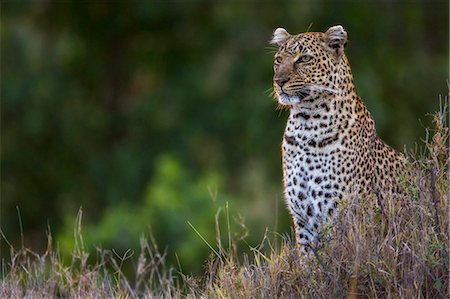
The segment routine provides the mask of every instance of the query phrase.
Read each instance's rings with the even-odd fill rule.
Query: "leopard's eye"
[[[283,57],[279,56],[275,58],[275,62],[279,64],[280,63],[281,63],[283,59],[281,58]]]
[[[297,61],[298,62],[302,63],[306,63],[312,60],[313,56],[309,55],[302,55],[302,57],[301,55]]]

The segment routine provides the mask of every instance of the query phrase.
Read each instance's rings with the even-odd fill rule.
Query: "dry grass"
[[[220,242],[207,264],[204,278],[195,278],[183,275],[165,265],[164,257],[155,246],[150,246],[146,240],[141,240],[141,253],[136,262],[135,273],[132,280],[124,275],[122,269],[124,263],[131,263],[129,255],[119,256],[113,252],[98,249],[97,262],[92,265],[87,263],[87,255],[80,230],[79,223],[74,236],[76,244],[71,263],[67,266],[61,259],[57,250],[53,250],[50,238],[47,252],[43,255],[38,255],[24,248],[16,251],[11,247],[11,260],[2,262],[1,298],[112,298],[272,298],[449,298],[449,161],[447,116],[442,112],[435,115],[435,128],[425,143],[426,148],[417,159],[410,158],[411,169],[415,174],[413,181],[405,179],[405,186],[409,193],[400,200],[365,198],[350,198],[340,203],[340,210],[333,222],[325,228],[321,236],[324,245],[318,251],[316,256],[300,256],[287,237],[282,238],[282,246],[274,246],[267,237],[259,248],[253,248],[250,256],[237,256],[236,244],[229,240],[229,248],[225,250]]]
[[[115,251],[97,249],[96,263],[93,265],[88,263],[89,254],[86,249],[81,233],[81,221],[82,215],[81,210],[77,218],[77,224],[74,232],[75,244],[70,263],[65,262],[57,250],[53,249],[50,233],[47,250],[43,255],[39,255],[25,248],[15,251],[11,245],[11,260],[6,264],[2,259],[2,280],[0,284],[0,298],[136,298],[140,297],[151,298],[176,297],[181,294],[182,290],[172,269],[167,269],[165,263],[165,254],[161,254],[157,247],[151,247],[145,238],[141,238],[141,252],[137,260],[133,283],[124,274],[123,268],[126,263],[131,263],[132,252],[128,251],[121,257]]]

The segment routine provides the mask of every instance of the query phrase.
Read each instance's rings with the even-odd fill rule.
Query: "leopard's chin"
[[[305,98],[308,97],[308,94],[302,92],[296,95],[290,95],[284,92],[280,92],[282,93],[278,94],[278,101],[280,103],[278,104],[291,106],[299,103]]]

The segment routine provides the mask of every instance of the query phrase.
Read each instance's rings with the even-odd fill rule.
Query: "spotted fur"
[[[350,67],[344,51],[347,40],[347,34],[341,26],[333,26],[324,33],[306,33],[291,35],[281,28],[275,30],[272,43],[279,45],[274,64],[274,91],[280,105],[287,106],[290,111],[282,143],[283,169],[285,201],[293,218],[296,231],[297,242],[302,245],[313,246],[322,225],[335,212],[338,201],[350,194],[366,195],[375,193],[382,194],[398,192],[398,179],[404,167],[404,157],[386,144],[377,136],[373,118],[356,92]]]

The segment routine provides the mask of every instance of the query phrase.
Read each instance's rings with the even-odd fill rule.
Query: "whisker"
[[[312,91],[324,92],[325,91],[338,94],[339,93],[342,91],[339,88],[335,89],[327,87],[321,85],[311,84],[307,84],[309,85],[305,85],[305,89],[306,88]]]
[[[266,91],[265,89],[265,93],[274,93],[273,87],[268,88]]]
[[[270,45],[266,46],[263,48],[273,50],[277,50],[278,47],[274,45]]]

